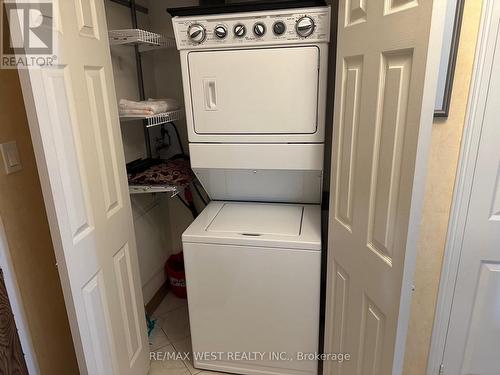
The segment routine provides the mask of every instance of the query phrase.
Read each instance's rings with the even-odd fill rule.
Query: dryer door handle
[[[204,87],[205,99],[205,109],[211,111],[217,110],[217,100],[216,83],[216,79],[214,78],[205,78],[203,82]]]

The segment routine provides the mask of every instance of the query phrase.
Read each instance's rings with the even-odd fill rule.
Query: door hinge
[[[444,364],[441,364],[439,368],[439,370],[438,375],[444,375]]]

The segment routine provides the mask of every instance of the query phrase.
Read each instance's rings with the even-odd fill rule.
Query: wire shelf
[[[140,159],[127,164],[127,174],[130,194],[163,193],[170,193],[171,198],[185,190],[185,188],[194,181],[195,176],[190,167],[189,161],[184,157],[178,157],[166,160],[144,159]]]
[[[172,48],[176,46],[175,39],[164,36],[160,34],[140,29],[122,29],[118,30],[110,30],[108,33],[110,45],[139,45],[144,47],[143,51],[159,48]],[[155,47],[157,48],[150,48]]]
[[[126,122],[124,121],[145,120],[147,121],[146,127],[150,128],[156,126],[167,123],[177,121],[181,119],[183,114],[183,109],[178,109],[180,110],[176,110],[149,116],[143,116],[139,115],[129,116],[120,116],[120,120]]]
[[[166,185],[129,185],[129,194],[139,194],[162,193],[170,193],[170,197],[174,197],[183,191],[183,187]]]

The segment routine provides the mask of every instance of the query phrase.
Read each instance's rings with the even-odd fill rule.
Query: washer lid
[[[299,236],[304,208],[302,206],[288,205],[264,204],[225,203],[207,228],[207,232],[217,232],[236,233],[244,235],[257,236],[267,235],[290,236]]]
[[[307,205],[264,203],[236,202],[211,202],[183,234],[182,238],[184,243],[188,242],[241,245],[278,248],[285,248],[311,250],[321,250],[321,234],[320,211],[319,205]]]

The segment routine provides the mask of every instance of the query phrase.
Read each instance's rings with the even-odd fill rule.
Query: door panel
[[[73,240],[77,243],[80,234],[93,226],[93,220],[89,202],[89,194],[85,187],[86,174],[81,163],[82,156],[81,145],[74,140],[79,138],[78,130],[71,126],[75,117],[73,94],[71,88],[71,83],[68,77],[68,67],[59,66],[53,69],[42,72],[49,115],[52,126],[50,130],[54,143],[58,145],[54,150],[56,154],[63,192],[68,212]]]
[[[142,326],[139,324],[142,317],[137,310],[137,302],[133,292],[134,288],[133,282],[134,278],[130,260],[130,251],[128,243],[113,256],[115,270],[117,277],[118,289],[123,321],[123,328],[126,338],[128,357],[131,364],[134,362],[136,356],[139,355],[142,348],[141,335]]]
[[[98,31],[96,28],[97,23],[96,18],[96,0],[76,0],[76,14],[77,16],[80,35],[94,38],[98,38]]]
[[[343,224],[346,228],[350,228],[352,224],[352,211],[354,188],[354,170],[356,163],[356,147],[357,143],[359,120],[359,113],[360,103],[363,59],[359,56],[346,59],[343,69],[342,93],[344,102],[342,116],[343,120],[340,125],[339,131],[338,154],[338,165],[336,178],[338,182],[336,186],[335,199],[335,212],[336,220]]]
[[[109,313],[106,308],[104,301],[105,299],[102,273],[101,271],[82,287],[82,292],[85,310],[85,316],[87,323],[86,329],[90,334],[90,339],[86,346],[86,359],[89,374],[111,374],[115,373],[113,367],[111,346],[108,329]]]
[[[471,315],[468,336],[466,342],[464,362],[460,374],[495,374],[500,368],[500,357],[495,354],[495,348],[500,348],[500,338],[498,326],[500,320],[498,317],[498,304],[499,298],[498,293],[500,289],[500,264],[496,263],[483,263],[480,267],[478,280],[475,286],[476,294],[473,298]]]
[[[395,0],[371,2],[348,0],[339,2],[339,11],[332,164],[332,180],[331,212],[329,220],[327,311],[325,339],[325,351],[350,353],[352,360],[341,363],[326,361],[324,365],[324,375],[384,375],[393,373],[395,351],[409,224],[422,109],[433,1],[420,2]]]
[[[500,111],[500,47],[498,41],[500,37],[500,2],[487,2],[488,7],[484,11],[491,21],[485,21],[487,38],[485,47],[486,57],[482,64],[483,74],[479,81],[477,106],[474,110],[474,125],[480,134],[478,148],[470,152],[471,170],[474,171],[460,258],[446,342],[443,362],[446,374],[458,374],[493,375],[499,373],[500,363],[498,352],[500,345],[500,254],[499,250],[500,236],[499,198],[500,182],[500,129],[498,122]]]
[[[36,110],[36,114],[30,113],[30,124],[64,294],[81,373],[109,375],[145,375],[149,367],[147,334],[132,218],[111,65],[103,0],[67,0],[53,3],[56,23],[57,66],[28,70],[28,84],[23,85],[25,96],[34,102],[32,108],[28,105],[27,110]]]
[[[343,353],[345,348],[347,315],[349,300],[349,276],[338,264],[334,264],[333,270],[334,274],[335,282],[334,300],[332,302],[334,306],[329,306],[333,311],[334,320],[333,323],[333,329],[337,334],[332,339],[331,345],[334,353]]]
[[[405,127],[407,126],[406,117],[407,110],[412,57],[411,51],[386,53],[382,53],[381,71],[379,77],[379,94],[376,113],[375,143],[373,149],[373,160],[370,190],[368,233],[368,247],[384,261],[391,265],[393,260],[394,252],[399,250],[394,248],[394,232],[397,216],[397,207],[401,173]]]
[[[365,0],[346,0],[346,5],[345,20],[346,26],[349,26],[366,21],[367,9]]]
[[[383,345],[383,341],[385,317],[373,302],[365,294],[363,297],[363,308],[361,326],[361,343],[358,356],[358,369],[361,369],[361,374],[368,375],[377,374],[379,370],[380,366]]]
[[[313,46],[303,47],[220,51],[189,52],[188,58],[195,133],[200,134],[315,134],[317,127],[319,58],[319,48]]]
[[[496,220],[500,220],[500,167],[499,165],[499,170],[497,174],[497,180],[495,184],[495,188],[493,197],[492,208],[490,214],[491,215],[490,219]]]
[[[121,194],[118,188],[119,182],[118,170],[115,155],[117,151],[112,136],[112,128],[111,117],[109,112],[110,108],[105,104],[110,102],[106,94],[105,88],[109,86],[105,83],[105,74],[103,68],[89,67],[84,67],[87,84],[88,94],[90,101],[92,124],[96,142],[101,179],[104,190],[104,195],[106,211],[108,217],[121,208]]]

